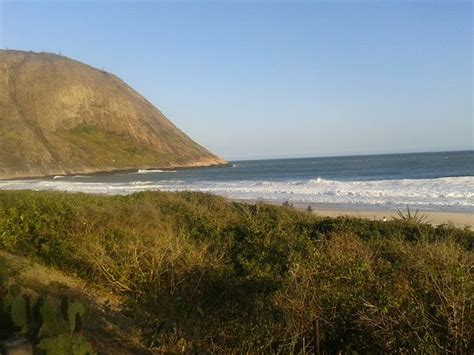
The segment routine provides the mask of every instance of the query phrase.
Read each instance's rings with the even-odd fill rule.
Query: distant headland
[[[0,50],[0,152],[0,179],[46,176],[68,174],[107,172],[122,170],[164,168],[180,168],[222,165],[227,163],[195,142],[170,122],[158,109],[119,78],[107,72],[59,55],[11,50]]]

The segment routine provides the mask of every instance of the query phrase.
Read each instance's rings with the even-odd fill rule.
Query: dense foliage
[[[22,336],[30,343],[35,354],[58,355],[68,354],[75,355],[89,355],[94,354],[92,347],[84,336],[80,334],[82,330],[82,324],[87,315],[87,310],[83,304],[76,302],[70,303],[66,296],[59,304],[45,295],[37,295],[24,292],[20,285],[10,280],[5,260],[0,257],[0,341],[11,339]]]
[[[0,248],[13,253],[30,256],[108,287],[127,298],[125,308],[129,316],[144,324],[143,339],[147,346],[161,351],[232,352],[314,352],[318,349],[331,353],[342,352],[470,353],[474,350],[473,265],[474,232],[446,225],[435,227],[410,218],[385,222],[351,218],[325,218],[286,207],[231,202],[219,197],[196,193],[145,192],[127,196],[103,196],[42,192],[0,192]]]

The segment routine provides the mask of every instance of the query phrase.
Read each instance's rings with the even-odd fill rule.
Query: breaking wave
[[[431,179],[410,179],[359,181],[340,181],[317,178],[306,180],[280,181],[252,181],[248,180],[232,181],[188,181],[178,180],[111,182],[75,181],[62,179],[44,180],[22,180],[0,181],[0,189],[18,189],[51,190],[118,195],[129,194],[139,191],[152,190],[175,191],[200,191],[242,200],[264,200],[277,202],[286,201],[306,203],[349,204],[357,204],[401,206],[408,205],[426,207],[458,207],[474,211],[474,176],[466,177],[450,177]],[[148,170],[145,172],[162,172]]]
[[[136,172],[139,174],[159,173],[172,172],[177,172],[174,170],[169,170],[151,169],[140,169]]]

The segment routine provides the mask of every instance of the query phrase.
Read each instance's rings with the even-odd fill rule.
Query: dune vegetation
[[[113,346],[104,346],[107,330],[99,328],[93,318],[105,318],[110,326],[125,327],[130,335],[137,339],[134,352],[251,353],[472,353],[474,349],[473,266],[474,231],[444,225],[433,227],[413,215],[387,222],[350,218],[325,218],[289,207],[232,202],[220,197],[197,193],[144,192],[126,196],[105,196],[51,192],[3,191],[0,195],[0,249],[11,268],[12,278],[28,289],[40,288],[57,296],[67,289],[55,283],[45,286],[41,275],[59,273],[87,285],[76,289],[75,297],[90,308],[92,323],[84,322],[84,335],[98,352],[113,352]],[[13,271],[15,258],[31,263],[31,267],[46,268],[51,271],[35,273],[36,281],[27,283]],[[110,299],[105,301],[95,290],[105,290]]]

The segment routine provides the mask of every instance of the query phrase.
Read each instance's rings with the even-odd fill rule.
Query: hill
[[[71,59],[54,54],[4,50],[0,50],[0,178],[13,178],[82,173],[106,172],[118,170],[160,168],[197,167],[225,164],[224,161],[193,141],[176,127],[154,106],[116,76]]]

